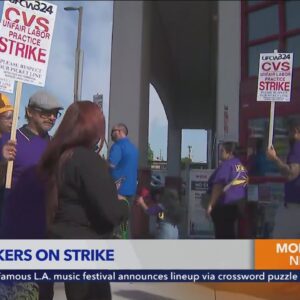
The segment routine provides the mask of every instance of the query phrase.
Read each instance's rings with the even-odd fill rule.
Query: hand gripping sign
[[[269,129],[269,134],[268,147],[272,146],[274,120],[275,102],[290,102],[292,79],[293,53],[278,53],[276,49],[273,53],[264,53],[260,54],[259,71],[258,78],[257,101],[267,101],[271,102],[270,112]]]
[[[17,81],[16,93],[11,136],[12,141],[16,139],[16,132],[23,82],[39,86],[44,86],[45,82],[55,21],[57,6],[47,2],[43,1],[15,0],[4,1],[2,17],[0,25],[0,78],[5,78]],[[9,161],[6,182],[6,188],[11,188],[11,176],[13,163]]]

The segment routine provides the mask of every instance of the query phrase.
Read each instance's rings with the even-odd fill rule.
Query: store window
[[[290,52],[294,53],[294,68],[300,67],[300,1],[289,1],[280,0],[276,1],[242,1],[242,50],[243,55],[242,78],[257,76],[260,53],[272,52],[277,49],[280,52]]]
[[[300,28],[300,20],[299,16],[300,8],[300,2],[298,1],[286,1],[285,5],[286,7],[286,15],[285,13],[286,21],[286,28],[287,30],[291,30]]]
[[[279,33],[278,7],[279,6],[275,5],[274,5],[251,13],[248,16],[248,27],[249,41],[250,41],[270,36],[274,35]]]
[[[294,68],[299,67],[300,67],[300,35],[296,35],[298,36],[294,36],[287,38],[286,51],[287,52],[289,53],[292,52],[294,53],[293,62],[293,64]]]

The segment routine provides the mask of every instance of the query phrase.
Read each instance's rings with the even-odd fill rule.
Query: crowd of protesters
[[[77,101],[68,107],[60,124],[53,137],[48,134],[60,116],[63,108],[55,96],[45,91],[38,91],[29,98],[25,111],[26,124],[17,130],[16,141],[10,140],[10,132],[12,124],[13,108],[7,96],[0,93],[0,180],[1,184],[0,197],[0,237],[6,239],[104,239],[119,238],[133,238],[133,207],[139,207],[152,221],[152,237],[159,239],[179,239],[179,225],[182,220],[182,209],[180,205],[180,196],[176,191],[164,188],[151,190],[150,185],[141,180],[138,185],[138,150],[128,137],[129,130],[123,122],[112,126],[111,138],[114,143],[110,149],[107,162],[99,154],[105,140],[105,118],[100,108],[91,101]],[[247,195],[248,172],[237,155],[237,144],[233,142],[224,142],[220,148],[220,163],[209,179],[208,188],[207,215],[211,218],[214,225],[215,239],[237,239],[237,222],[244,212],[244,206]],[[273,146],[267,149],[266,157],[276,165],[287,180],[285,187],[285,201],[278,211],[275,224],[274,237],[291,237],[295,238],[299,236],[298,202],[300,173],[300,124],[296,123],[290,129],[291,147],[287,162],[283,162],[277,155]],[[10,299],[35,297],[41,300],[53,299],[54,295],[53,283],[15,283],[0,284],[0,293]],[[106,282],[92,282],[86,283],[68,282],[64,284],[67,299],[111,299],[110,284]],[[4,189],[8,161],[14,161],[11,189]],[[282,220],[289,220],[288,225]]]
[[[16,140],[10,140],[10,132],[12,124],[13,107],[6,95],[0,93],[0,126],[1,186],[0,203],[1,215],[0,238],[5,239],[115,239],[114,231],[124,231],[117,238],[131,238],[131,212],[134,205],[145,208],[146,203],[140,199],[136,202],[138,166],[138,150],[128,138],[128,129],[125,124],[119,123],[112,127],[111,138],[114,143],[109,152],[108,161],[104,160],[99,154],[105,139],[105,118],[100,108],[91,101],[77,101],[68,107],[60,124],[53,137],[48,134],[60,116],[63,108],[55,96],[45,91],[38,91],[31,96],[25,109],[26,124],[17,130]],[[160,195],[161,204],[155,203],[156,210],[150,214],[157,217],[157,228],[161,231],[160,238],[178,238],[177,225],[179,221],[178,195],[166,191]],[[54,283],[45,282],[18,283],[12,282],[0,285],[0,293],[8,299],[34,299],[47,300],[54,298]],[[93,282],[87,283],[65,282],[66,299],[111,299],[110,284],[106,282]],[[14,161],[11,189],[5,189],[6,170],[9,161]],[[164,228],[169,225],[174,228],[174,234],[164,234]]]

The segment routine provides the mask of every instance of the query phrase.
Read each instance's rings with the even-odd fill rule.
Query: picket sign
[[[16,136],[17,126],[19,115],[20,105],[21,99],[23,82],[17,81],[16,92],[13,115],[13,120],[10,138],[11,140],[16,141]],[[6,189],[10,189],[11,188],[12,178],[13,165],[13,161],[9,161],[7,166],[6,181],[5,187]]]
[[[275,102],[281,102],[285,103],[290,102],[291,98],[292,74],[293,57],[293,53],[280,53],[276,50],[272,53],[261,53],[259,63],[258,83],[257,96],[257,101],[271,102],[270,105],[269,131],[268,142],[268,149],[272,146],[273,142],[274,120],[275,106]]]

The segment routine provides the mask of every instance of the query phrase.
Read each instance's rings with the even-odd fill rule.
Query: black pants
[[[213,221],[215,233],[215,238],[218,239],[235,239],[237,238],[236,227],[236,220],[237,222],[239,216],[239,212],[238,205],[236,204],[232,204],[230,205],[216,205],[213,209],[211,215]]]
[[[111,296],[110,283],[108,282],[65,282],[65,290],[66,296],[68,300],[112,300]],[[39,300],[52,300],[54,295],[54,283],[40,282],[39,285]]]

